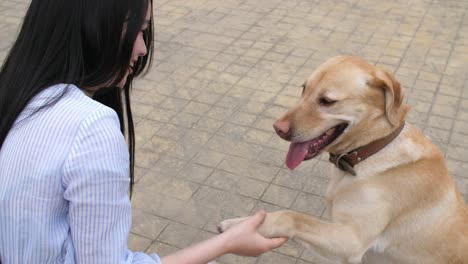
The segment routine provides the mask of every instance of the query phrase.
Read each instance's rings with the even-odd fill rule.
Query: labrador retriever
[[[434,144],[413,126],[404,120],[409,108],[403,101],[403,89],[390,71],[374,66],[359,58],[351,56],[339,56],[330,59],[316,69],[304,84],[302,98],[273,126],[280,137],[291,142],[285,163],[291,170],[324,151],[330,154],[332,173],[326,196],[330,222],[304,214],[288,210],[269,213],[258,231],[266,237],[287,236],[309,246],[317,252],[339,263],[361,263],[367,261],[371,263],[424,264],[468,263],[468,213],[466,205],[456,185],[448,173],[442,154]],[[218,227],[222,232],[246,218],[224,220]]]

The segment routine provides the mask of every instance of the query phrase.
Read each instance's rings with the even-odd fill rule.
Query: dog
[[[403,102],[403,89],[392,73],[354,56],[338,56],[328,60],[317,68],[304,83],[301,98],[284,116],[275,122],[274,127],[278,135],[291,143],[285,164],[291,169],[325,151],[330,154],[332,173],[326,195],[328,212],[330,221],[324,221],[308,215],[287,210],[268,213],[258,231],[266,237],[288,237],[305,244],[322,255],[339,263],[452,264],[468,263],[468,211],[462,195],[448,173],[443,156],[436,146],[412,125],[404,121],[410,107]],[[247,218],[236,218],[221,222],[218,226],[220,233]]]

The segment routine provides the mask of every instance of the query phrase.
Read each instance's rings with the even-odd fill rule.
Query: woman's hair
[[[153,44],[153,28],[152,15],[148,28],[142,33],[149,53],[134,64],[134,73],[128,77],[122,92],[116,85],[125,75],[131,59],[134,43],[145,22],[148,7],[152,8],[152,0],[32,0],[17,38],[5,60],[0,71],[0,150],[16,119],[32,98],[45,89],[53,85],[63,83],[75,85],[81,89],[96,92],[94,99],[114,109],[119,116],[122,133],[126,132],[130,155],[130,196],[134,181],[134,158],[135,146],[133,122],[131,112],[129,92],[133,78],[149,68],[151,63]],[[56,103],[67,91],[66,89],[63,94],[37,109],[35,113]]]

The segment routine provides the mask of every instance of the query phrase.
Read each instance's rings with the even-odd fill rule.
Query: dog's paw
[[[225,220],[218,224],[217,227],[219,233],[222,233],[229,229],[231,227],[246,220],[248,218],[244,217],[246,218],[236,218]]]

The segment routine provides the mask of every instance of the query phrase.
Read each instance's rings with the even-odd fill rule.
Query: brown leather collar
[[[397,137],[404,127],[405,123],[403,123],[400,127],[387,136],[383,138],[374,141],[366,145],[356,149],[350,152],[342,154],[336,154],[330,153],[329,161],[333,163],[336,167],[342,170],[350,173],[354,176],[356,176],[356,173],[353,168],[356,164],[364,160],[382,149],[391,142]]]

